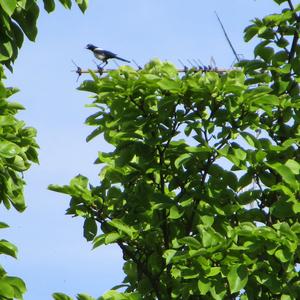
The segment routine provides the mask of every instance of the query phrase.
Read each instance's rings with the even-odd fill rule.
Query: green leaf
[[[222,235],[214,230],[212,227],[210,227],[203,225],[198,225],[197,228],[200,234],[202,241],[202,243],[203,247],[207,248],[217,246],[215,245],[220,245],[224,240]]]
[[[278,229],[279,226],[279,230],[280,234],[283,238],[286,238],[293,242],[296,242],[297,240],[297,235],[293,232],[291,227],[290,227],[288,223],[284,222],[280,223],[282,224],[277,223],[275,228]]]
[[[266,94],[268,95],[260,95],[256,98],[254,98],[251,100],[250,101],[251,103],[259,105],[261,107],[262,105],[277,106],[279,105],[279,100],[277,96],[273,95],[272,95]]]
[[[249,204],[253,202],[261,197],[261,191],[257,190],[247,190],[244,192],[239,194],[238,199],[239,203],[244,205]]]
[[[206,225],[210,226],[213,225],[214,221],[214,217],[209,215],[201,215],[200,218],[203,224]]]
[[[72,3],[71,0],[59,0],[59,1],[65,8],[70,9],[72,7]]]
[[[238,184],[238,180],[236,176],[233,172],[225,172],[223,176],[224,180],[224,183],[228,185],[229,187],[235,191],[237,188]]]
[[[14,39],[14,41],[19,49],[22,45],[24,40],[24,35],[20,27],[14,22],[12,22],[11,25],[12,26],[11,28],[13,33]],[[18,109],[24,109],[24,107],[19,104],[20,107],[22,107],[23,108],[18,108],[16,107]]]
[[[282,199],[275,202],[275,203],[271,205],[270,210],[271,214],[278,218],[283,218],[292,217],[294,213],[293,208],[293,203]]]
[[[0,229],[4,228],[8,228],[10,226],[6,224],[7,223],[1,222],[0,223]]]
[[[286,39],[282,37],[277,41],[276,40],[276,45],[281,48],[284,48],[288,46],[289,45],[289,41]],[[276,54],[278,53],[277,51]]]
[[[275,0],[273,1],[280,5],[281,4],[287,1],[288,0]]]
[[[300,165],[297,161],[290,159],[286,161],[285,166],[286,166],[291,170],[293,174],[298,175],[300,172]]]
[[[92,218],[88,218],[86,219],[85,219],[83,227],[84,229],[84,234],[83,234],[87,241],[89,241],[93,240],[97,233],[97,226],[96,221]]]
[[[71,191],[70,187],[66,185],[62,186],[52,184],[48,186],[48,189],[52,191],[61,193],[66,194],[70,194],[71,192]]]
[[[253,221],[260,222],[264,223],[266,221],[266,217],[264,212],[261,210],[257,208],[252,208],[254,209],[247,209],[242,213],[241,213],[240,217],[240,221],[245,222],[251,222]]]
[[[241,136],[245,139],[250,146],[256,148],[260,148],[260,144],[258,140],[251,134],[246,132],[241,132]]]
[[[76,2],[78,5],[80,9],[83,13],[85,12],[88,6],[88,0],[76,0]]]
[[[166,261],[167,266],[170,263],[172,259],[175,255],[177,251],[173,249],[169,249],[165,251],[163,255],[163,256]]]
[[[282,11],[282,13],[278,14],[271,14],[265,17],[264,16],[264,21],[268,22],[266,23],[271,23],[273,25],[275,23],[277,25],[284,22],[288,21],[292,18],[293,12],[290,10],[284,10],[286,11]]]
[[[0,254],[5,254],[11,256],[15,258],[17,257],[17,247],[9,242],[3,239],[1,240],[0,241]]]
[[[29,164],[22,156],[18,155],[16,155],[15,157],[14,155],[13,161],[11,165],[11,166],[14,170],[22,172],[27,170],[29,168]],[[1,151],[0,154],[1,156]]]
[[[212,296],[211,300],[212,299],[217,300],[221,300],[225,299],[226,291],[225,283],[221,280],[215,280],[212,285],[211,290],[210,288],[210,292]]]
[[[259,178],[262,182],[265,185],[269,187],[270,187],[276,184],[276,176],[271,173],[268,171],[264,171],[260,173],[259,174]]]
[[[96,299],[88,295],[84,294],[78,294],[77,297],[78,300],[94,300]]]
[[[121,238],[121,235],[117,232],[112,232],[105,235],[105,244],[110,244],[115,242],[116,241]]]
[[[4,278],[2,277],[6,276],[7,273],[1,265],[0,266],[0,278]]]
[[[254,36],[258,34],[259,27],[258,27],[255,25],[251,25],[247,27],[244,30],[244,41],[247,42],[251,40]]]
[[[102,234],[98,236],[93,240],[93,249],[94,249],[100,246],[105,244],[105,240],[106,236],[105,234]]]
[[[184,148],[187,149],[185,150],[191,153],[208,153],[212,152],[211,148],[210,148],[206,146],[199,146],[193,147],[195,146],[188,146]]]
[[[170,211],[168,218],[171,219],[179,219],[183,214],[184,213],[180,211],[176,205],[172,205],[174,206],[171,206]]]
[[[275,256],[283,263],[289,262],[292,258],[293,257],[291,253],[285,248],[281,249],[279,249],[275,252]]]
[[[238,184],[239,188],[241,189],[249,185],[253,182],[254,176],[251,172],[248,172],[246,173],[240,177]]]
[[[230,270],[227,276],[230,288],[231,293],[239,292],[240,291],[244,288],[247,283],[248,279],[248,271],[246,266],[242,265],[234,265],[230,267]]]
[[[192,237],[185,237],[183,238],[182,238],[178,241],[180,245],[181,244],[186,245],[190,247],[192,249],[198,249],[202,247],[202,245],[196,238]]]
[[[7,276],[5,277],[5,281],[11,285],[14,289],[15,295],[14,295],[16,299],[22,299],[22,293],[23,295],[26,291],[26,286],[23,280],[17,277]]]
[[[0,0],[0,5],[9,17],[10,16],[13,14],[13,13],[17,5],[17,0]]]
[[[181,82],[177,80],[177,81],[166,78],[163,78],[157,83],[159,87],[165,90],[176,92],[178,92],[180,90],[181,86]]]
[[[153,81],[155,82],[160,80],[161,78],[162,77],[152,74],[143,74],[142,77],[142,79],[146,79],[148,81]]]
[[[254,232],[255,234],[256,226],[251,222],[242,222],[237,228],[236,226],[235,232],[239,235],[248,237],[253,236]]]
[[[18,9],[14,12],[13,19],[17,21],[18,25],[22,28],[23,32],[25,33],[29,40],[34,41],[36,37],[37,33],[37,19],[39,15],[39,9],[38,5],[34,2],[32,2],[30,8],[31,9],[26,10],[22,9]]]
[[[191,159],[192,155],[189,153],[185,153],[181,155],[175,160],[175,166],[177,169],[183,165],[184,163],[185,162]]]
[[[298,76],[300,73],[300,59],[299,57],[295,57],[292,61],[292,68],[297,74]]]
[[[293,188],[297,190],[299,189],[299,183],[296,178],[293,172],[294,171],[295,171],[295,164],[290,162],[289,164],[292,164],[293,171],[292,171],[290,167],[286,165],[284,165],[278,162],[274,163],[266,163],[266,164],[280,174],[283,180],[287,183]]]
[[[148,267],[152,274],[156,274],[156,275],[160,273],[162,269],[163,261],[163,260],[160,254],[154,252],[154,253],[147,257],[147,263]]]
[[[264,42],[261,44],[257,45],[254,51],[255,56],[260,56],[264,61],[269,62],[270,62],[274,54],[274,49],[270,47],[264,47]]]
[[[49,13],[53,11],[54,11],[55,7],[55,1],[53,0],[43,0],[44,4],[44,9]]]
[[[240,61],[237,65],[244,68],[245,69],[245,73],[249,73],[256,70],[261,69],[266,69],[267,67],[267,66],[266,62],[262,61],[263,60],[259,60],[255,59],[257,60],[244,60]]]
[[[210,289],[211,285],[211,281],[208,279],[204,278],[198,281],[198,288],[200,292],[201,295],[206,295]]]
[[[275,53],[273,57],[272,56],[272,61],[273,65],[277,67],[282,65],[288,61],[288,54],[284,51],[280,51],[276,53]]]
[[[58,300],[72,300],[74,299],[70,297],[65,294],[61,293],[53,293],[52,295],[53,299]]]
[[[21,194],[15,195],[12,199],[11,197],[11,202],[16,210],[20,212],[23,212],[26,208],[24,197],[23,193],[19,193]]]
[[[126,234],[132,238],[136,232],[136,230],[131,226],[129,226],[122,221],[123,220],[118,219],[114,219],[108,223],[110,224],[110,225],[116,228],[122,232]]]
[[[128,300],[128,298],[124,295],[114,290],[111,290],[107,292],[98,299],[99,300]]]
[[[0,61],[4,61],[12,57],[13,51],[13,44],[12,46],[11,42],[5,42],[0,44]]]
[[[210,271],[204,276],[209,277],[214,277],[219,274],[221,273],[221,268],[219,267],[212,267],[208,270]]]
[[[0,295],[2,299],[14,299],[15,293],[14,289],[5,279],[7,278],[3,277],[5,278],[0,278]]]

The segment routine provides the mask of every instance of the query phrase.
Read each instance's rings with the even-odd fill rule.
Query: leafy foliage
[[[0,164],[0,182],[1,186],[0,195],[0,203],[2,202],[8,210],[13,205],[18,211],[22,211],[25,209],[25,205],[23,195],[23,189],[24,181],[20,173],[26,171],[30,166],[30,162],[38,163],[37,150],[38,146],[35,141],[36,131],[34,128],[29,127],[25,127],[24,122],[16,119],[15,115],[20,109],[24,109],[21,105],[15,102],[9,102],[5,99],[15,94],[18,90],[11,88],[6,88],[1,81],[0,84]],[[1,78],[3,78],[3,71],[1,70]]]
[[[8,98],[14,95],[17,91],[17,89],[5,87],[2,80],[5,78],[2,67],[0,65],[0,183],[1,187],[0,192],[0,202],[8,209],[12,206],[21,213],[25,208],[23,189],[25,184],[22,173],[30,167],[31,162],[38,163],[37,150],[38,146],[35,141],[36,131],[34,128],[26,127],[24,122],[19,120],[15,117],[19,110],[24,109],[19,103],[8,101]],[[3,268],[0,266],[0,299],[22,299],[22,295],[26,290],[25,284],[20,278],[8,276]],[[17,258],[17,247],[7,241],[2,239],[0,242],[0,254],[11,256]],[[9,226],[4,223],[0,223],[0,228],[5,228]]]
[[[86,177],[78,175],[66,186],[50,185],[51,190],[72,196],[67,214],[84,218],[84,235],[95,247],[116,243],[123,252],[125,277],[122,285],[126,292],[110,291],[98,299],[296,299],[300,297],[300,278],[297,268],[300,262],[298,251],[300,245],[299,200],[300,193],[299,134],[299,75],[297,70],[299,9],[292,7],[290,1],[275,1],[289,5],[281,14],[268,16],[261,20],[256,19],[245,31],[245,41],[257,36],[262,40],[254,51],[256,59],[240,62],[241,69],[225,73],[188,71],[181,75],[172,64],[153,61],[138,71],[126,66],[99,78],[91,72],[92,79],[84,82],[79,89],[94,94],[93,106],[97,111],[87,119],[87,124],[96,127],[86,140],[102,136],[114,148],[110,153],[100,152],[95,162],[102,165],[99,186],[90,185]]]
[[[0,201],[8,210],[12,205],[17,211],[22,212],[25,208],[23,189],[25,182],[23,179],[23,172],[29,169],[31,162],[38,163],[37,151],[38,147],[35,140],[36,134],[36,130],[30,127],[26,127],[24,122],[17,119],[16,116],[17,112],[25,108],[18,103],[9,101],[9,97],[13,96],[18,89],[5,87],[3,81],[5,78],[3,66],[5,66],[12,71],[12,64],[15,60],[22,45],[25,34],[29,40],[34,41],[37,33],[37,20],[39,13],[39,7],[36,0],[0,0],[0,78],[0,187]],[[26,290],[25,284],[20,278],[7,275],[4,269],[0,265],[0,299],[12,300],[13,299],[21,299]],[[17,247],[6,240],[0,239],[0,254],[17,257]],[[55,0],[44,0],[44,8],[49,12],[53,11],[55,7]],[[82,11],[86,10],[87,0],[77,0],[76,2]],[[70,8],[72,1],[60,1],[65,7]],[[8,227],[5,223],[0,223],[0,228]]]

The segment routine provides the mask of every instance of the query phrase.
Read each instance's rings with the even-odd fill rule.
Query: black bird
[[[107,64],[109,59],[117,59],[125,62],[130,63],[130,61],[120,57],[116,54],[107,50],[104,50],[92,44],[88,44],[85,48],[91,50],[94,54],[95,57],[100,60],[104,63],[104,67]]]

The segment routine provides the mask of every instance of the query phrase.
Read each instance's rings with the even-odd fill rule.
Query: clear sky
[[[2,238],[6,238],[17,245],[19,249],[19,260],[2,257],[1,263],[10,274],[19,276],[25,280],[28,290],[24,300],[50,300],[52,292],[61,291],[73,296],[77,293],[84,292],[96,297],[123,280],[122,255],[117,247],[108,246],[91,251],[91,244],[86,242],[82,235],[82,219],[75,219],[64,214],[69,202],[69,197],[46,190],[49,184],[66,184],[79,173],[87,176],[96,185],[99,166],[93,165],[98,150],[107,151],[107,144],[99,138],[89,143],[85,143],[85,138],[92,129],[84,125],[84,120],[93,112],[83,106],[91,102],[86,94],[75,89],[87,76],[82,76],[76,83],[76,74],[71,72],[74,68],[71,59],[84,68],[94,68],[93,58],[90,52],[83,48],[88,42],[114,52],[127,59],[133,59],[142,65],[146,63],[152,58],[171,61],[178,65],[178,60],[199,59],[208,64],[212,55],[218,67],[230,67],[234,58],[213,12],[218,12],[238,53],[251,58],[253,44],[244,44],[243,39],[243,30],[254,17],[260,17],[279,10],[271,0],[212,0],[208,1],[190,0],[143,0],[91,0],[86,14],[82,15],[76,6],[70,11],[62,9],[58,3],[55,13],[49,14],[41,12],[39,23],[39,33],[36,43],[25,42],[14,68],[14,73],[7,79],[7,84],[22,89],[11,99],[22,103],[27,110],[19,114],[19,118],[25,120],[28,125],[38,129],[38,142],[40,146],[40,165],[34,166],[25,174],[27,210],[21,214],[1,208],[1,221],[7,222],[12,228],[1,230]],[[116,67],[112,61],[108,66]]]

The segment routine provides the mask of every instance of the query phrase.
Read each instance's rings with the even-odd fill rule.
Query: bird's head
[[[97,48],[96,46],[92,44],[88,44],[86,47],[86,49],[88,49],[92,51]]]

